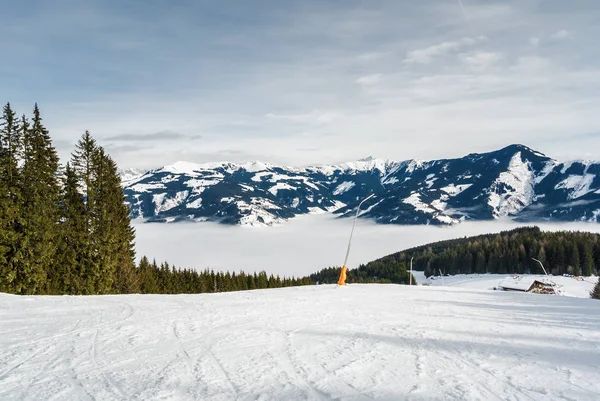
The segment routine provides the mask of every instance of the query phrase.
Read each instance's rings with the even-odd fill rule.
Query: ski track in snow
[[[600,400],[600,383],[596,378],[600,363],[600,309],[596,300],[490,291],[467,287],[465,277],[447,280],[451,286],[437,286],[351,285],[344,289],[327,285],[233,293],[190,295],[140,295],[73,297],[23,297],[0,294],[0,399],[5,400],[330,400],[431,400]]]

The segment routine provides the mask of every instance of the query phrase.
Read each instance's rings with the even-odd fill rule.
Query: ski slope
[[[134,295],[74,297],[23,297],[0,294],[0,400],[372,400],[600,400],[600,302],[588,299],[512,293],[452,287],[377,285],[350,285],[346,288],[316,286],[231,293],[192,295]]]

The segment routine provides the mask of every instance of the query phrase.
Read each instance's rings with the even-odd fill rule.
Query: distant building
[[[544,282],[536,278],[520,276],[510,277],[505,279],[499,284],[498,288],[499,290],[510,291],[526,292],[542,294],[556,294],[555,289],[553,284]]]

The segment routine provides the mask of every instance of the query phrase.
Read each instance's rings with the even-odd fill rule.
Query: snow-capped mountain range
[[[145,172],[129,169],[121,172],[124,191],[133,217],[156,222],[189,221],[216,221],[227,224],[258,225],[278,224],[298,215],[309,213],[335,213],[343,216],[355,214],[358,203],[369,194],[376,195],[363,205],[360,217],[372,219],[379,223],[406,224],[454,224],[464,220],[486,220],[507,216],[523,221],[600,221],[600,163],[587,161],[559,162],[523,145],[512,145],[497,151],[480,154],[470,154],[462,158],[430,161],[409,160],[400,162],[369,158],[350,163],[299,168],[280,166],[258,162],[238,164],[225,162],[221,163],[197,164],[182,162]]]

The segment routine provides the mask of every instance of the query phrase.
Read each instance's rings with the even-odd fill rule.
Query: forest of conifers
[[[535,259],[540,261],[548,274],[559,275],[566,274],[590,276],[595,273],[600,266],[600,235],[591,233],[569,231],[545,232],[536,227],[522,227],[512,230],[498,233],[438,242],[410,249],[381,258],[377,262],[386,263],[404,263],[407,267],[413,257],[413,269],[425,272],[426,276],[442,274],[446,275],[478,273],[519,274],[527,273],[544,274],[542,267]]]
[[[158,265],[143,256],[136,266],[134,248],[135,233],[132,227],[115,162],[87,131],[76,144],[71,160],[62,166],[47,129],[43,124],[39,107],[35,105],[32,117],[18,116],[9,104],[5,104],[0,119],[0,292],[19,294],[89,294],[146,293],[193,293],[229,291],[311,284],[310,279],[281,278],[263,273],[227,273],[174,268],[165,263]]]

